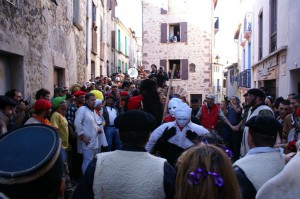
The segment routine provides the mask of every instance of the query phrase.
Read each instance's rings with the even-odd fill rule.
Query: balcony
[[[241,87],[250,88],[251,86],[251,69],[247,69],[243,71],[244,72],[239,73],[238,78],[238,86]]]

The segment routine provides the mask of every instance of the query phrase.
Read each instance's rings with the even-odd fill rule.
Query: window
[[[119,29],[118,32],[118,51],[121,51],[121,33]]]
[[[248,45],[248,69],[252,68],[251,67],[251,42],[249,42]]]
[[[176,66],[174,74],[174,79],[188,80],[188,60],[186,59],[178,59],[176,60],[160,60],[160,66],[164,66],[169,76],[170,79],[171,75],[171,72],[174,66],[175,68]],[[168,63],[168,67],[167,67],[167,63]]]
[[[82,30],[83,30],[82,26],[80,24],[80,0],[73,0],[73,24],[76,28],[77,26],[77,29],[81,31]]]
[[[182,42],[187,42],[187,22],[181,22],[176,24],[172,24],[162,23],[161,26],[161,43],[165,43]]]
[[[194,63],[190,63],[192,64],[189,64],[189,72],[191,73],[195,73],[196,71],[196,65]]]
[[[245,48],[243,48],[243,70],[245,70],[246,66],[246,55]]]
[[[12,54],[11,52],[0,51],[0,92],[3,94],[7,91],[13,88],[18,88],[23,94],[24,92],[24,85],[26,85],[24,82],[24,66],[23,57],[16,54]]]
[[[259,38],[259,43],[258,47],[259,45],[258,54],[259,52],[258,56],[258,60],[261,60],[263,56],[263,12],[261,12],[258,17],[259,35],[258,34]]]
[[[129,64],[125,63],[124,73],[127,73],[128,71],[128,65]]]
[[[96,7],[94,3],[92,3],[92,53],[97,54],[97,48],[98,44],[97,35],[97,31],[96,16]]]
[[[274,52],[277,48],[277,0],[270,0],[270,53]]]
[[[127,56],[128,55],[127,48],[127,37],[125,35],[125,55]]]
[[[64,81],[64,70],[63,68],[55,67],[54,66],[53,77],[54,87],[61,87],[65,86]]]
[[[176,25],[170,25],[169,28],[169,42],[180,42],[180,25],[178,24],[174,24]]]
[[[170,79],[171,77],[171,72],[173,69],[173,67],[176,67],[176,70],[175,68],[173,79],[181,79],[181,71],[180,60],[169,60],[169,67],[168,74]]]
[[[118,60],[118,65],[117,72],[120,73],[121,73],[121,60]]]
[[[216,34],[219,30],[219,17],[214,17],[214,34]]]
[[[95,62],[93,61],[91,61],[91,77],[92,81],[95,76]]]

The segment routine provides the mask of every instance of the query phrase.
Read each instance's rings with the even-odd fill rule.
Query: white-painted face
[[[184,127],[189,121],[190,120],[190,116],[189,116],[185,113],[180,111],[180,113],[179,111],[176,115],[176,120],[178,124],[180,127]]]
[[[172,117],[174,117],[175,111],[177,107],[178,107],[180,102],[181,102],[181,100],[177,98],[173,98],[169,101],[168,106],[168,110]]]

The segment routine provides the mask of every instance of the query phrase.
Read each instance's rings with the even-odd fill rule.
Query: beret
[[[47,110],[51,108],[52,106],[52,105],[48,100],[44,99],[39,99],[35,102],[34,106],[34,110],[36,111],[43,110]]]
[[[63,170],[63,158],[61,144],[59,135],[55,129],[49,126],[38,124],[29,124],[12,130],[0,137],[0,155],[1,159],[0,166],[0,190],[10,198],[49,198],[47,196],[57,188],[61,182]]]
[[[78,90],[80,91],[75,92],[73,95],[76,97],[83,95],[86,95],[86,92],[82,91]]]
[[[275,136],[277,135],[277,131],[281,128],[281,124],[275,119],[271,117],[267,116],[264,116],[258,115],[249,119],[245,124],[245,126],[246,126],[253,130],[257,133],[262,135],[271,136]]]
[[[129,93],[126,91],[122,91],[120,94],[120,96],[129,96]]]
[[[155,118],[152,114],[139,110],[130,110],[117,116],[114,122],[115,126],[119,129],[124,131],[128,130],[137,131],[147,131],[152,130],[155,128],[156,122]]]
[[[13,101],[10,97],[1,95],[0,98],[0,106],[6,106],[8,105],[12,106],[16,106],[17,104],[14,100]]]
[[[66,95],[62,97],[55,97],[52,101],[52,105],[55,110],[66,98]]]
[[[253,88],[249,90],[248,90],[246,94],[244,95],[248,94],[247,95],[249,94],[263,98],[265,97],[265,95],[263,91],[257,88]]]

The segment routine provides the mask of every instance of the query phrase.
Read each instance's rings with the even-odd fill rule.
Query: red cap
[[[129,96],[129,93],[126,91],[122,91],[120,94],[120,96]]]
[[[86,95],[86,92],[82,91],[78,90],[80,91],[75,92],[73,95],[76,97],[83,95]]]
[[[51,108],[52,106],[52,105],[48,100],[44,99],[39,99],[35,102],[34,106],[34,110],[36,111],[43,110],[47,110]]]

